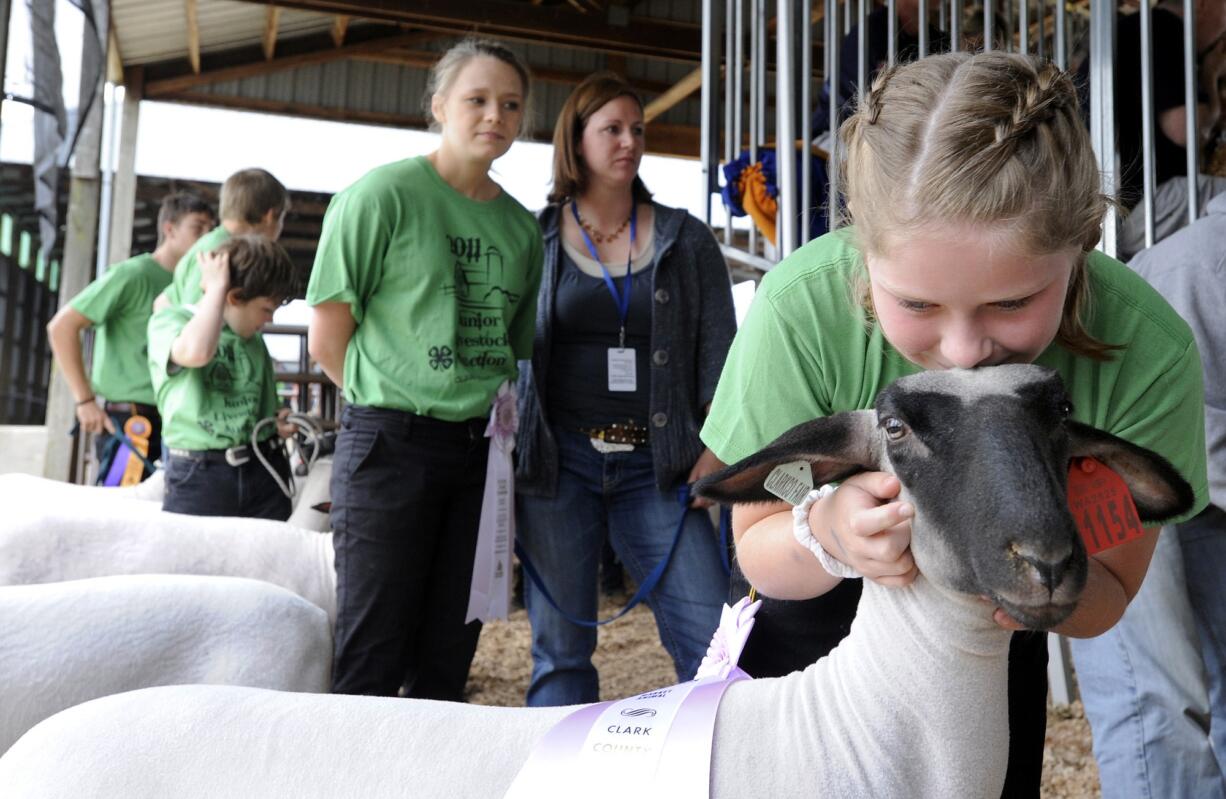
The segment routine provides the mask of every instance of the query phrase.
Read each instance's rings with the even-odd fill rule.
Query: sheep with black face
[[[1065,482],[1070,457],[1094,456],[1123,476],[1145,521],[1181,514],[1193,504],[1191,489],[1164,459],[1112,436],[1072,421],[1058,376],[1037,366],[1007,366],[968,372],[924,373],[900,380],[881,394],[875,410],[843,413],[797,426],[759,453],[704,480],[699,489],[714,498],[735,502],[770,501],[763,480],[779,464],[804,459],[820,482],[839,480],[861,470],[893,471],[916,508],[911,541],[922,576],[904,589],[866,584],[851,634],[826,658],[788,677],[737,682],[727,689],[715,720],[710,796],[721,799],[751,796],[930,797],[999,797],[1007,756],[1007,657],[1010,634],[991,620],[997,602],[1019,619],[1042,629],[1058,623],[1073,609],[1085,579],[1086,556],[1066,507]],[[183,797],[336,795],[502,797],[537,740],[574,708],[494,709],[423,701],[281,694],[249,689],[192,686],[141,691],[86,703],[38,725],[0,760],[0,787],[28,799],[75,794],[102,797],[161,794]],[[591,796],[625,795],[627,786],[574,785],[573,792]]]

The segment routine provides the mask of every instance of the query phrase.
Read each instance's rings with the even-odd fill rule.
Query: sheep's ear
[[[1195,501],[1193,489],[1167,460],[1158,454],[1088,425],[1069,421],[1070,457],[1093,457],[1104,463],[1123,478],[1132,496],[1139,516],[1143,521],[1158,521],[1179,515],[1190,509]]]
[[[797,461],[806,461],[810,464],[815,485],[839,480],[861,471],[881,469],[875,412],[865,410],[839,413],[800,424],[786,432],[761,451],[699,481],[694,488],[697,494],[722,502],[735,503],[777,501],[776,497],[765,489],[763,484],[771,471],[780,465]]]

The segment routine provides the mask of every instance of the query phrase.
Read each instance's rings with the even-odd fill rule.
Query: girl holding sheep
[[[394,695],[402,685],[411,697],[461,701],[481,624],[465,621],[487,466],[486,421],[499,386],[516,377],[516,361],[530,357],[542,254],[541,236],[535,218],[489,177],[492,162],[507,152],[524,125],[530,86],[528,70],[514,53],[492,42],[467,40],[449,50],[431,71],[430,110],[442,136],[436,152],[376,168],[333,199],[326,216],[306,300],[314,307],[309,332],[309,350],[346,397],[331,483],[337,589],[333,690],[340,693]]]
[[[850,226],[810,242],[768,274],[729,355],[701,438],[723,462],[736,462],[803,420],[871,406],[879,390],[898,377],[924,370],[1035,362],[1058,370],[1072,396],[1072,417],[1163,454],[1195,488],[1195,514],[1208,502],[1199,355],[1188,327],[1153,290],[1121,263],[1094,250],[1108,205],[1070,76],[1050,64],[999,52],[944,54],[883,71],[841,133],[847,145],[844,191]],[[917,573],[909,551],[911,506],[898,498],[899,483],[891,474],[857,474],[836,488],[810,494],[807,531],[794,532],[792,507],[784,503],[736,506],[732,516],[739,566],[732,592],[739,597],[751,584],[768,597],[740,664],[753,676],[773,676],[805,667],[837,644],[851,624],[860,585],[830,573],[857,574],[885,585],[907,585]],[[1014,631],[1009,674],[1010,760],[1004,796],[1038,796],[1044,743],[1046,641],[997,609],[996,623]],[[1076,637],[1096,636],[1116,624],[1144,577],[1159,532],[1155,527],[1134,540],[1092,556],[1084,597],[1057,632]],[[832,558],[829,572],[797,537],[808,535]]]

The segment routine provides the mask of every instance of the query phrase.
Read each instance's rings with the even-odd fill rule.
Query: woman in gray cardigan
[[[684,211],[655,204],[636,172],[645,147],[642,102],[629,85],[612,74],[597,74],[580,83],[567,101],[555,126],[553,190],[540,219],[544,231],[545,257],[532,362],[520,363],[517,456],[518,538],[556,603],[573,618],[595,619],[597,610],[597,570],[605,536],[640,585],[667,555],[683,513],[686,519],[667,569],[646,600],[655,614],[662,643],[675,662],[679,680],[692,677],[716,627],[728,587],[710,518],[697,501],[681,506],[677,491],[721,465],[697,437],[736,327],[726,264],[710,229]],[[572,623],[551,606],[534,583],[527,581],[524,593],[533,631],[533,671],[526,702],[532,707],[598,701],[598,675],[590,660],[596,644],[596,629]]]

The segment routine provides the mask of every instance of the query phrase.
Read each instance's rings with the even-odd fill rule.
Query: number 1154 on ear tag
[[[1133,499],[1124,481],[1117,473],[1095,458],[1075,458],[1070,464],[1068,483],[1068,501],[1069,509],[1079,529],[1088,553],[1092,555],[1141,537],[1145,527],[1139,519]]]

